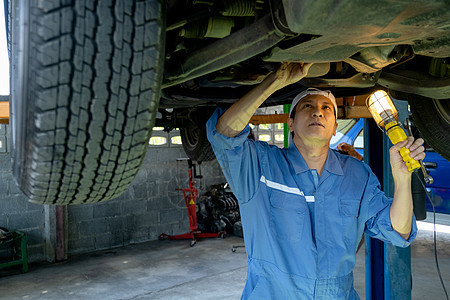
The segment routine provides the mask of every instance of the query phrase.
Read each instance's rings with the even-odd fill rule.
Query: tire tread
[[[27,142],[31,150],[23,153],[26,164],[16,176],[20,176],[21,189],[26,193],[32,202],[61,205],[103,201],[117,197],[127,188],[138,171],[145,155],[159,100],[159,86],[163,75],[155,75],[153,70],[161,70],[164,48],[162,30],[150,37],[151,45],[147,45],[148,33],[145,28],[150,24],[162,28],[162,5],[160,0],[140,1],[85,1],[74,1],[73,6],[62,1],[36,1],[37,5],[30,7],[30,16],[37,26],[30,26],[30,36],[35,36],[30,43],[30,53],[36,53],[36,58],[31,67],[36,75],[34,80],[30,77],[29,100],[27,106],[33,116],[32,126],[27,125]],[[156,17],[146,11],[147,6],[157,7],[159,12]],[[152,53],[151,58],[144,57],[144,53]]]

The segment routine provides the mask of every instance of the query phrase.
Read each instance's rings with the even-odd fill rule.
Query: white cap
[[[314,88],[308,88],[300,93],[293,99],[290,110],[289,117],[291,117],[293,111],[298,103],[305,97],[309,95],[320,95],[330,99],[334,106],[336,120],[337,118],[337,107],[336,100],[333,94],[328,90],[324,91]]]

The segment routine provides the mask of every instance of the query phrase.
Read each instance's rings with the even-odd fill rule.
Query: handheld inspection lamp
[[[389,95],[384,90],[378,90],[371,95],[366,101],[366,105],[375,121],[380,128],[384,128],[389,138],[393,144],[406,140],[407,136],[405,132],[397,121],[398,113]],[[409,172],[412,172],[417,169],[421,168],[421,164],[417,160],[413,159],[409,156],[410,150],[404,147],[399,151],[408,168]]]

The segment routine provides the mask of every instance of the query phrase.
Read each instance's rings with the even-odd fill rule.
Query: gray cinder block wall
[[[28,238],[28,249],[30,261],[42,260],[45,254],[45,241],[42,237],[44,234],[44,227],[45,207],[42,205],[38,205],[30,203],[16,185],[11,174],[11,164],[9,138],[10,134],[8,125],[0,124],[0,227],[8,229],[22,229],[27,232]],[[5,249],[3,246],[0,250],[0,255],[2,254],[1,251]]]
[[[161,233],[178,234],[189,231],[189,224],[182,191],[175,189],[188,187],[188,166],[187,161],[177,161],[177,158],[186,158],[182,146],[170,147],[150,147],[139,172],[129,188],[118,198],[104,203],[67,206],[67,255],[72,255],[113,248],[157,239]],[[8,144],[8,126],[0,125],[0,139],[6,139],[6,147],[0,148],[0,227],[4,227],[10,230],[20,230],[27,233],[29,257],[30,262],[54,259],[54,206],[31,204],[15,185],[11,172],[10,156]],[[203,162],[201,166],[203,180],[196,179],[196,185],[201,195],[209,189],[210,185],[226,182],[216,160],[209,162]]]
[[[45,256],[46,241],[42,237],[44,236],[45,210],[45,206],[35,204],[28,202],[26,198],[16,185],[11,174],[11,161],[8,142],[9,132],[9,126],[0,123],[0,139],[1,143],[0,148],[0,227],[12,230],[16,229],[20,229],[26,232],[28,237],[28,244],[29,260],[32,261],[42,260]],[[0,247],[0,255],[2,254],[1,251],[5,249]]]
[[[182,148],[149,148],[141,168],[131,185],[124,193],[116,199],[104,203],[73,206],[68,206],[68,232],[69,254],[76,254],[100,249],[104,249],[157,239],[161,233],[172,234],[184,233],[189,231],[189,223],[186,208],[182,191],[175,190],[179,188],[188,187],[188,166],[187,161],[177,161],[176,158],[185,158],[186,156]],[[206,192],[210,185],[225,182],[223,175],[217,162],[203,162],[201,167],[204,179],[196,179],[196,186],[201,194]],[[203,188],[199,189],[201,183]]]

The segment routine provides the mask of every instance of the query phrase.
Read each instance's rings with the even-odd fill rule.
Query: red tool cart
[[[222,231],[215,233],[209,233],[201,232],[198,228],[197,221],[196,206],[197,200],[199,196],[198,189],[195,188],[195,183],[194,178],[202,178],[201,174],[197,175],[195,165],[190,158],[188,160],[188,168],[189,184],[189,188],[178,189],[183,191],[184,198],[188,214],[189,220],[189,232],[184,234],[174,235],[169,235],[162,233],[159,237],[160,240],[169,239],[169,240],[184,239],[191,239],[190,246],[193,247],[196,243],[198,238],[205,238],[216,237],[226,238],[226,232]],[[194,174],[192,173],[194,168]]]

